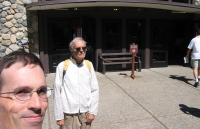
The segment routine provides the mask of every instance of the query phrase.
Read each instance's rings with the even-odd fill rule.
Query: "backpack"
[[[68,59],[64,61],[63,74],[63,78],[68,68],[70,61],[70,59]],[[89,71],[91,71],[91,65],[89,60],[84,60],[86,64]]]

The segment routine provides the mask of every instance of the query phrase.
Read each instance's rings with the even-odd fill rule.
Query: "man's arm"
[[[63,62],[61,63],[57,66],[55,77],[54,84],[54,109],[55,119],[57,120],[57,124],[59,124],[59,125],[63,123],[61,120],[64,120],[64,114],[62,106],[62,102],[61,98],[63,97],[61,97],[63,78]]]
[[[88,117],[89,121],[94,119],[95,118],[95,114],[96,116],[98,111],[99,95],[99,87],[98,82],[96,76],[96,74],[93,67],[92,62],[91,65],[91,86],[90,84],[91,88],[91,95],[92,93],[91,98],[91,104],[89,109],[89,113],[87,119]]]
[[[192,49],[188,49],[187,52],[186,57],[189,57],[191,50]]]

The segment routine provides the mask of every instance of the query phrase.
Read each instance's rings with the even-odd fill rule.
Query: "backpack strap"
[[[70,63],[70,59],[68,59],[64,61],[63,74],[63,78],[67,70]],[[91,71],[91,64],[89,60],[84,60],[89,71]]]
[[[89,60],[85,60],[86,65],[89,70],[90,72],[91,70],[91,64]]]
[[[70,59],[68,59],[64,61],[63,74],[63,78],[68,68],[70,61]]]

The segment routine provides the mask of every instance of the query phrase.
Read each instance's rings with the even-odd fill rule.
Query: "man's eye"
[[[48,88],[44,87],[38,90],[38,94],[46,94],[47,90],[47,89]]]
[[[27,89],[21,89],[17,91],[16,90],[15,94],[20,95],[26,94],[31,92]]]

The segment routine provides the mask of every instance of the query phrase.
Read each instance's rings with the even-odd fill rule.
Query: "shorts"
[[[200,67],[200,59],[191,59],[191,65],[193,68],[198,67]]]

